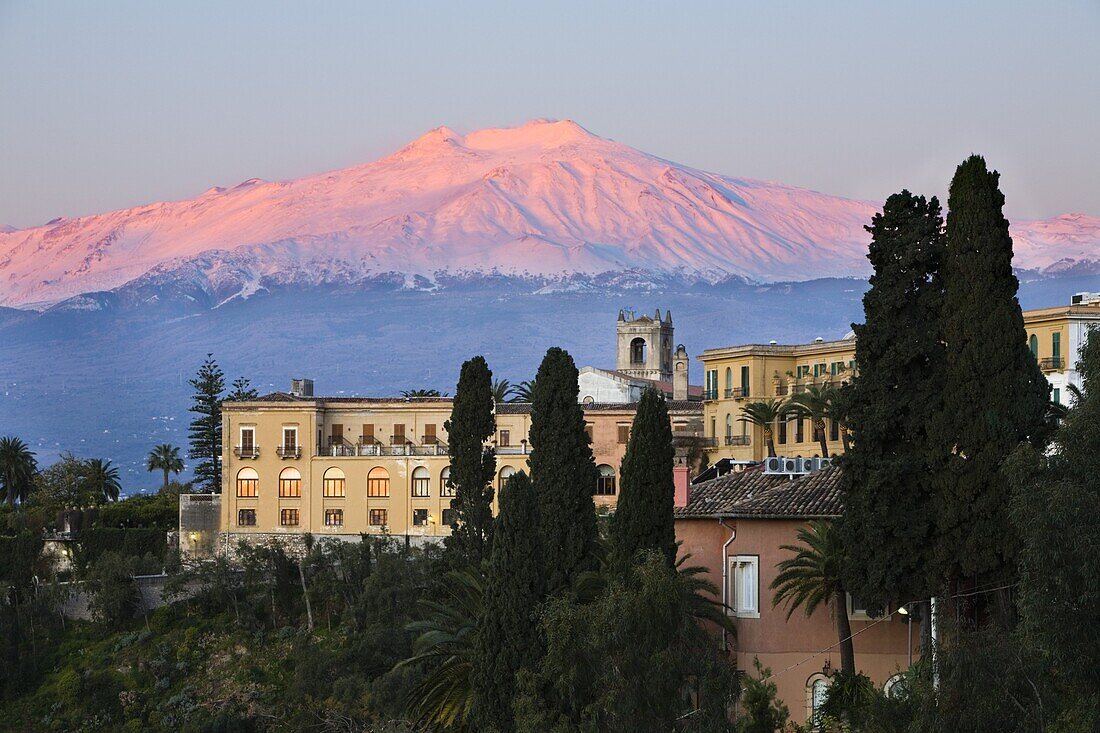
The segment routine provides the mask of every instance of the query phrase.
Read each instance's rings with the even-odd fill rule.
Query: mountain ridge
[[[149,204],[12,231],[0,229],[0,306],[45,307],[85,293],[111,291],[139,282],[205,280],[210,291],[231,298],[268,283],[322,284],[369,281],[399,273],[419,287],[462,273],[502,274],[550,281],[630,271],[671,273],[710,282],[736,277],[759,282],[867,275],[865,226],[878,206],[778,183],[716,174],[672,162],[594,134],[572,121],[535,120],[515,128],[489,128],[462,135],[444,126],[433,129],[393,153],[370,163],[285,181],[249,179],[231,187],[213,186],[195,198]],[[1037,270],[1092,272],[1100,259],[1100,219],[1079,213],[1013,224],[1018,266]]]

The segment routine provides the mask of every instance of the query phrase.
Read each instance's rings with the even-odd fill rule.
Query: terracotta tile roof
[[[765,474],[759,465],[739,472],[735,472],[691,486],[688,506],[675,509],[676,518],[711,518],[804,519],[841,516],[842,506],[839,484],[840,469],[835,466],[792,479],[784,475]]]

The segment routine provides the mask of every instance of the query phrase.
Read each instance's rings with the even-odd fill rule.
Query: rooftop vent
[[[769,345],[777,345],[777,340],[773,339],[769,341]]]
[[[297,397],[314,397],[314,383],[312,379],[304,378],[299,379],[292,379],[291,391],[291,395]]]
[[[814,339],[814,343],[823,343],[824,341],[825,340],[821,337],[817,337]]]

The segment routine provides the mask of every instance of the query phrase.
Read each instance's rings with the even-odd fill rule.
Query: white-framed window
[[[255,439],[255,426],[242,426],[240,429],[240,441],[239,445],[242,456],[251,456],[255,451],[256,444]]]
[[[856,620],[872,620],[880,618],[882,616],[874,616],[870,614],[866,607],[867,604],[855,597],[850,593],[846,593],[847,609],[849,619]]]
[[[730,599],[730,605],[736,616],[746,618],[759,618],[759,557],[752,555],[740,555],[729,558],[730,566],[729,578],[731,586]]]
[[[298,430],[296,426],[283,426],[283,439],[282,443],[285,451],[292,452],[296,450],[298,446]]]
[[[817,673],[810,678],[807,683],[807,703],[808,721],[812,729],[815,730],[819,728],[821,723],[821,708],[826,699],[829,683],[827,679],[821,674]]]

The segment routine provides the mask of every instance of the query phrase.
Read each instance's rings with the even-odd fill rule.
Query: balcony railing
[[[447,445],[439,442],[426,445],[417,445],[410,442],[404,444],[390,445],[374,442],[373,443],[345,444],[332,444],[321,447],[318,451],[318,456],[353,457],[427,456],[445,456],[449,453]]]
[[[1040,360],[1040,366],[1043,371],[1055,371],[1063,368],[1063,359],[1059,356],[1046,358]]]
[[[522,441],[520,445],[495,446],[495,453],[498,455],[526,455],[529,451],[526,441]]]
[[[255,446],[238,446],[234,448],[234,455],[238,458],[246,460],[257,459],[260,453],[259,448]]]
[[[278,456],[282,459],[299,459],[301,456],[301,448],[298,446],[291,446],[285,445],[277,448],[276,451]]]
[[[784,396],[788,395],[789,390],[787,385],[777,385],[775,391],[775,396]]]
[[[706,389],[703,393],[703,399],[706,401],[712,400],[716,400],[718,396],[717,389]]]
[[[751,442],[751,436],[747,435],[727,435],[725,438],[725,446],[748,446]]]
[[[713,437],[702,437],[698,439],[700,447],[709,448],[716,448],[718,445],[718,439]]]

